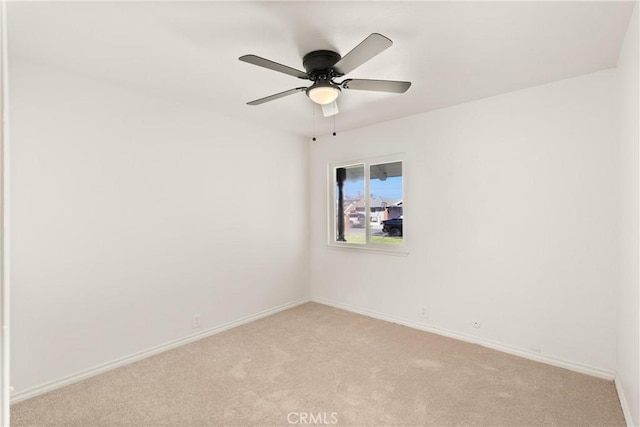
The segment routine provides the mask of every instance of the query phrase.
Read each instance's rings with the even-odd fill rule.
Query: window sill
[[[355,244],[343,244],[332,244],[327,244],[328,248],[333,249],[357,252],[372,253],[385,255],[400,256],[405,257],[409,255],[408,249],[404,247],[396,249],[391,249],[382,247],[372,246],[359,246]]]

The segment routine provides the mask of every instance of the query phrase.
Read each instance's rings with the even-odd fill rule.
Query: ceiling
[[[352,78],[408,80],[414,83],[404,95],[345,90],[339,99],[340,114],[334,119],[337,132],[424,112],[616,66],[617,59],[634,2],[322,2],[113,2],[8,2],[9,58],[25,58],[104,80],[148,94],[290,132],[310,138],[314,127],[314,104],[302,93],[257,106],[248,106],[245,102],[311,83],[239,61],[240,55],[253,54],[302,70],[302,55],[315,49],[333,49],[344,55],[373,31],[393,39],[394,45],[346,76]],[[334,118],[323,118],[319,108],[315,108],[315,128],[318,136],[333,131]]]

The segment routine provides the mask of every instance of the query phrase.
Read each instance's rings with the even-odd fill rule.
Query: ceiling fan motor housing
[[[323,80],[330,80],[336,77],[340,77],[342,75],[333,70],[333,66],[341,59],[341,55],[336,52],[327,50],[317,50],[306,54],[303,58],[303,65],[309,76],[312,81]]]

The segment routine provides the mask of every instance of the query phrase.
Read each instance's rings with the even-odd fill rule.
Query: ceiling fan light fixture
[[[319,80],[306,91],[308,97],[314,102],[318,104],[323,105],[329,104],[335,101],[340,94],[342,90],[338,87],[325,80]]]

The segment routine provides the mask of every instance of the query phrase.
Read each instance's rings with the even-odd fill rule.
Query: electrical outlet
[[[474,328],[480,328],[481,326],[481,322],[478,320],[473,320],[473,324]]]
[[[198,328],[201,326],[201,322],[200,315],[197,314],[193,316],[192,321],[192,328]]]
[[[427,316],[427,308],[424,306],[422,306],[421,309],[421,316],[426,318]]]

